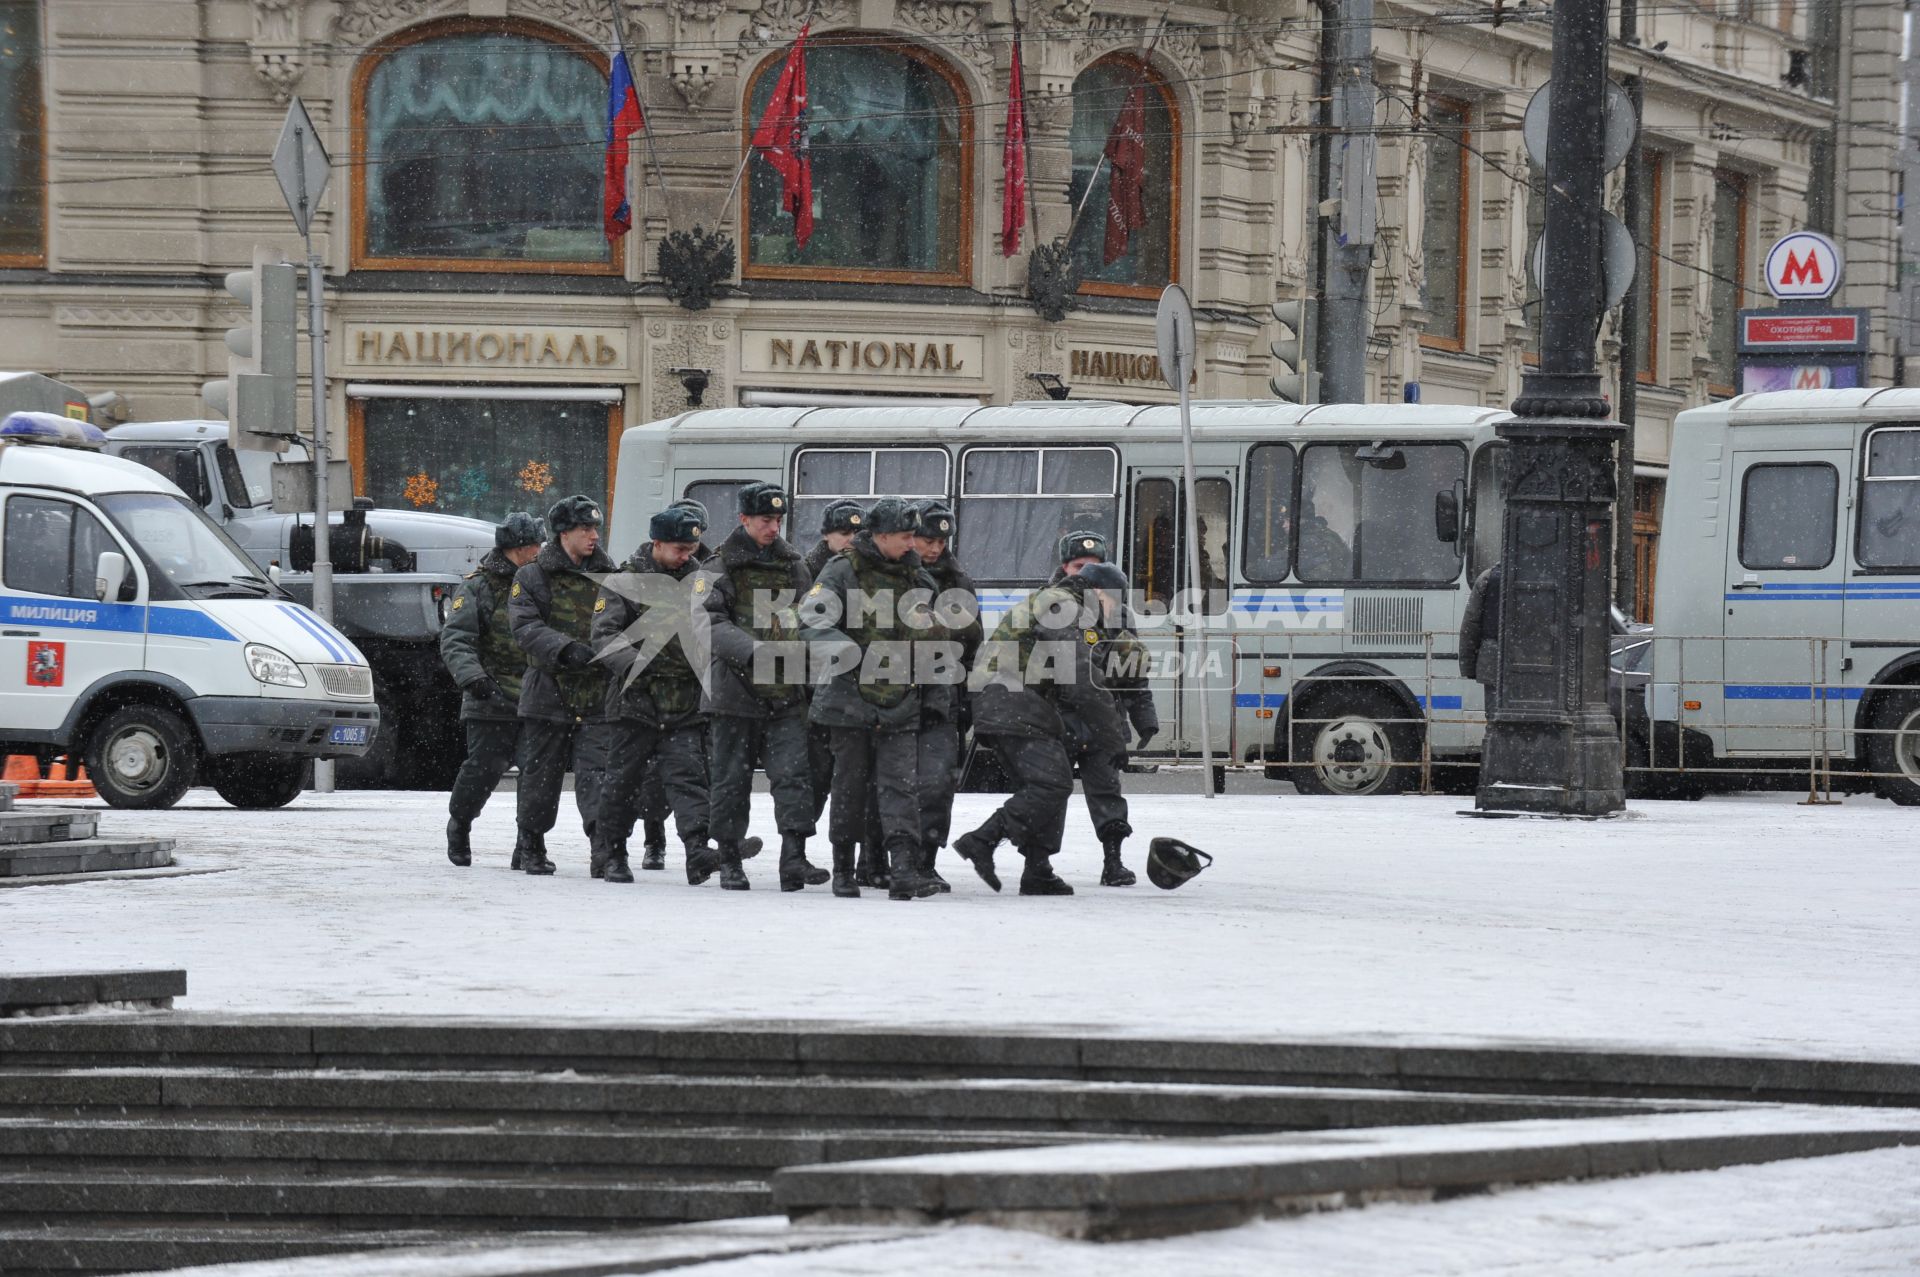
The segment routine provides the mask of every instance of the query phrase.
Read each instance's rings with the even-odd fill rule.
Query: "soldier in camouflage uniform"
[[[830,731],[835,758],[830,826],[835,896],[859,896],[854,877],[855,844],[867,834],[869,789],[876,793],[878,826],[889,864],[889,898],[903,900],[933,895],[939,888],[921,872],[921,780],[918,769],[924,735],[951,736],[951,678],[958,675],[959,647],[935,621],[931,606],[935,586],[911,547],[916,510],[896,497],[876,501],[849,550],[831,559],[801,608],[801,620],[822,664],[831,659],[838,672],[816,690],[810,711],[811,722]],[[947,648],[948,683],[932,678],[935,644]]]
[[[816,580],[832,558],[846,549],[862,526],[865,512],[860,502],[842,498],[831,503],[823,510],[819,538],[809,550],[804,560],[810,579]],[[830,733],[827,729],[809,724],[809,759],[816,825],[825,812],[831,791],[833,756]],[[870,848],[864,840],[861,845],[859,876],[860,885],[886,886],[884,872],[869,880],[869,856],[878,861],[879,846]],[[877,826],[871,831],[877,836]]]
[[[782,840],[779,874],[783,892],[828,882],[828,873],[807,861],[804,848],[816,825],[808,756],[805,668],[795,606],[811,582],[800,553],[778,533],[791,498],[775,484],[753,482],[738,492],[739,524],[695,579],[696,606],[704,606],[711,621],[711,673],[703,707],[709,715],[711,831],[722,859],[721,886],[728,890],[747,890],[751,886],[743,870],[754,758],[762,755]]]
[[[471,864],[470,828],[498,783],[515,761],[521,734],[517,705],[527,658],[512,638],[506,605],[515,572],[537,555],[544,532],[538,520],[528,513],[514,512],[495,531],[495,547],[465,579],[454,598],[440,636],[440,653],[451,676],[463,692],[461,715],[468,749],[449,796],[448,859],[459,867]]]
[[[983,635],[976,584],[949,549],[958,523],[944,499],[924,502],[917,508],[913,544],[922,566],[932,579],[936,592],[936,615],[960,647],[962,673],[970,673]],[[921,797],[921,873],[943,892],[951,889],[935,868],[938,850],[948,842],[952,809],[960,778],[963,741],[970,725],[971,703],[964,681],[950,687],[951,719],[922,733],[918,768]]]
[[[650,871],[665,870],[666,821],[673,809],[660,773],[659,756],[657,751],[648,761],[640,792],[638,814],[643,830],[643,854],[641,869]],[[710,528],[711,524],[706,507],[696,499],[684,498],[673,503],[667,509],[688,511],[701,528]],[[712,557],[712,551],[703,543],[696,542],[692,559],[697,567]],[[704,761],[705,749],[703,740],[702,757]]]
[[[1097,564],[1034,593],[1007,613],[979,655],[974,680],[974,730],[993,744],[1016,791],[983,825],[955,840],[954,848],[996,892],[1001,887],[992,858],[1000,841],[1011,837],[1026,861],[1019,892],[1024,895],[1071,895],[1073,889],[1054,874],[1049,860],[1060,848],[1073,777],[1072,748],[1118,753],[1126,748],[1126,726],[1119,708],[1094,675],[1094,650],[1102,640],[1101,619],[1117,615],[1125,594],[1125,577],[1109,564]]]
[[[1121,860],[1121,846],[1133,831],[1128,821],[1128,807],[1122,791],[1121,774],[1128,756],[1125,739],[1117,752],[1082,745],[1072,751],[1088,813],[1103,850],[1102,886],[1135,886],[1136,876]],[[1110,622],[1097,625],[1102,637],[1094,652],[1095,677],[1109,691],[1143,745],[1160,730],[1157,712],[1146,676],[1146,654],[1123,609]],[[1108,541],[1098,532],[1076,531],[1061,537],[1058,548],[1061,565],[1049,583],[1056,584],[1096,563],[1108,562]]]
[[[517,808],[523,870],[532,875],[552,874],[556,869],[545,853],[544,836],[554,825],[565,774],[571,766],[575,776],[576,802],[592,846],[607,761],[607,676],[590,645],[593,609],[600,593],[596,578],[616,568],[600,547],[601,511],[592,499],[580,494],[557,502],[547,516],[553,539],[515,576],[508,607],[513,636],[530,660],[518,706],[524,737],[524,759]]]
[[[705,717],[700,713],[701,685],[683,644],[693,635],[691,579],[699,568],[695,555],[704,526],[688,508],[668,507],[650,520],[650,537],[614,576],[603,579],[592,625],[593,645],[611,680],[607,715],[612,721],[608,780],[598,816],[596,860],[604,861],[606,881],[632,882],[625,849],[648,773],[657,775],[667,794],[685,852],[688,883],[703,883],[719,866],[718,856],[707,843],[709,825],[707,735]]]

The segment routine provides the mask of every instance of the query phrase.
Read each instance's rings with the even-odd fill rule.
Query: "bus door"
[[[1843,542],[1851,540],[1856,566],[1846,590],[1844,632],[1852,663],[1847,675],[1850,696],[1859,696],[1879,672],[1920,645],[1920,425],[1902,424],[1876,428],[1864,437],[1852,532],[1843,527]],[[1863,739],[1847,752],[1863,754]],[[1850,720],[1859,707],[1857,699],[1848,706]]]
[[[1827,693],[1821,685],[1843,683],[1843,611],[1847,562],[1840,543],[1842,478],[1851,470],[1851,455],[1846,449],[1734,451],[1730,473],[1733,501],[1729,526],[1722,700],[1727,753],[1770,756],[1803,755],[1816,743],[1820,729],[1841,730],[1847,718],[1843,692]],[[1837,733],[1826,742],[1837,751],[1843,746]],[[1699,698],[1711,702],[1712,688],[1702,688]]]
[[[1197,508],[1206,635],[1196,634],[1190,625],[1166,622],[1141,626],[1141,633],[1150,654],[1162,727],[1151,748],[1196,754],[1200,748],[1199,699],[1203,685],[1210,697],[1212,744],[1217,756],[1232,748],[1231,711],[1236,665],[1228,606],[1234,475],[1231,468],[1197,467],[1196,472]],[[1163,614],[1189,585],[1183,470],[1178,467],[1137,467],[1130,470],[1126,562],[1133,591],[1146,607]]]

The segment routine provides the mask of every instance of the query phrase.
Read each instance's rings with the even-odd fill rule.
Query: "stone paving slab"
[[[186,993],[186,971],[178,969],[157,969],[92,972],[57,972],[0,974],[0,1015],[33,1014],[40,1009],[127,1002],[169,1002]]]
[[[100,812],[91,810],[36,809],[0,811],[0,846],[5,846],[91,838],[96,834]]]
[[[797,1223],[965,1222],[1017,1227],[1091,1240],[1126,1240],[1232,1226],[1255,1219],[1356,1205],[1385,1197],[1420,1199],[1503,1186],[1662,1171],[1693,1170],[1920,1144],[1920,1113],[1768,1106],[1715,1112],[1472,1124],[1203,1140],[1167,1140],[1121,1146],[1094,1144],[875,1160],[782,1170],[771,1180],[776,1203]]]
[[[174,861],[167,865],[153,868],[71,873],[0,876],[0,888],[59,886],[89,883],[187,877],[235,872],[239,866],[186,867]]]
[[[18,845],[0,845],[0,878],[39,875],[94,873],[158,867],[172,864],[173,839],[129,839],[91,838]]]

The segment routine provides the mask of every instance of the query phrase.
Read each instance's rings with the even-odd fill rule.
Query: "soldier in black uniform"
[[[1135,886],[1137,876],[1122,862],[1121,847],[1132,831],[1120,776],[1126,761],[1127,745],[1124,734],[1117,751],[1076,742],[1068,745],[1078,769],[1084,801],[1103,851],[1102,886]],[[1131,724],[1142,746],[1160,729],[1157,713],[1145,676],[1145,656],[1122,608],[1110,621],[1097,624],[1101,637],[1094,653],[1095,676]],[[1077,530],[1062,537],[1057,547],[1061,563],[1049,584],[1056,584],[1108,559],[1108,542],[1101,533]]]
[[[819,538],[809,550],[804,560],[810,579],[817,580],[829,559],[846,549],[863,523],[864,509],[859,502],[845,499],[832,502],[823,512]],[[816,825],[825,810],[831,790],[833,759],[829,733],[825,728],[809,725],[809,763]],[[864,842],[861,853],[863,863],[869,853]]]
[[[853,877],[855,846],[867,833],[869,789],[877,793],[877,824],[889,864],[889,898],[903,901],[935,894],[939,888],[921,873],[921,807],[919,765],[924,734],[951,735],[949,685],[919,676],[930,671],[928,645],[945,643],[957,670],[959,649],[936,623],[931,606],[935,586],[911,547],[917,512],[901,499],[889,497],[875,503],[849,549],[829,561],[801,609],[801,619],[821,665],[832,659],[837,673],[814,692],[810,721],[829,730],[835,759],[829,833],[833,849],[834,895],[852,897],[860,893]]]
[[[913,544],[922,566],[934,582],[936,617],[959,645],[962,676],[970,672],[983,636],[976,585],[949,549],[958,524],[945,500],[935,499],[921,503],[917,509]],[[952,808],[959,782],[963,742],[969,727],[971,709],[968,688],[963,680],[950,686],[951,718],[922,732],[918,769],[921,798],[921,873],[942,892],[952,890],[938,872],[935,863],[938,850],[947,844]]]
[[[826,883],[831,875],[807,861],[804,848],[816,825],[808,757],[805,663],[795,606],[811,582],[800,554],[778,532],[792,502],[777,484],[752,483],[739,490],[739,524],[695,579],[696,606],[704,606],[711,621],[711,672],[703,709],[709,714],[711,831],[722,859],[721,886],[728,890],[747,890],[751,886],[742,868],[755,755],[763,756],[782,842],[779,870],[782,891]]]
[[[570,765],[575,775],[576,800],[588,838],[593,843],[607,760],[606,698],[609,680],[590,647],[591,623],[599,589],[595,576],[615,571],[613,562],[600,548],[601,510],[591,498],[579,495],[557,501],[547,516],[553,539],[515,576],[508,607],[514,638],[530,660],[519,703],[525,750],[517,808],[522,866],[529,875],[551,875],[556,869],[545,853],[544,836],[555,822],[564,777]]]
[[[603,579],[592,622],[592,643],[611,680],[607,713],[611,721],[609,774],[596,824],[596,860],[604,862],[606,881],[631,882],[626,846],[648,774],[656,775],[666,791],[685,852],[688,883],[703,883],[718,867],[718,856],[707,843],[709,825],[707,737],[699,680],[682,642],[692,637],[691,580],[698,568],[695,554],[704,526],[688,508],[668,507],[650,520],[651,541],[641,545],[616,575]]]
[[[643,870],[665,870],[666,821],[673,809],[660,775],[659,755],[656,751],[647,764],[640,792],[638,814],[643,830],[643,856],[641,866]],[[711,528],[711,523],[705,505],[693,498],[684,498],[673,503],[667,509],[688,511],[701,528]],[[696,543],[692,559],[696,566],[703,564],[712,556],[712,551],[703,543]],[[703,743],[702,758],[706,755]]]
[[[453,601],[440,636],[440,655],[462,693],[461,719],[465,729],[467,752],[450,794],[447,855],[452,864],[466,866],[471,863],[470,828],[496,786],[515,761],[521,734],[517,704],[527,660],[511,634],[506,604],[515,572],[537,555],[545,531],[531,514],[516,511],[495,529],[495,547],[465,579]],[[513,868],[520,869],[517,849]]]
[[[1052,872],[1050,857],[1059,851],[1073,776],[1070,741],[1115,754],[1125,749],[1125,722],[1112,697],[1094,677],[1094,650],[1103,638],[1098,623],[1121,608],[1127,582],[1112,565],[1094,564],[1034,593],[1009,611],[979,655],[974,680],[974,730],[994,745],[1003,769],[1017,787],[1013,795],[979,827],[955,840],[954,848],[996,892],[1001,887],[992,859],[1000,841],[1011,837],[1026,861],[1019,892],[1024,895],[1071,895],[1073,889]]]

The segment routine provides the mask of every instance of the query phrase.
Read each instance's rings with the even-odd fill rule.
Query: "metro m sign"
[[[1839,287],[1844,260],[1837,245],[1827,236],[1800,230],[1783,237],[1770,249],[1765,266],[1765,281],[1771,293],[1781,300],[1818,300],[1830,297]]]

